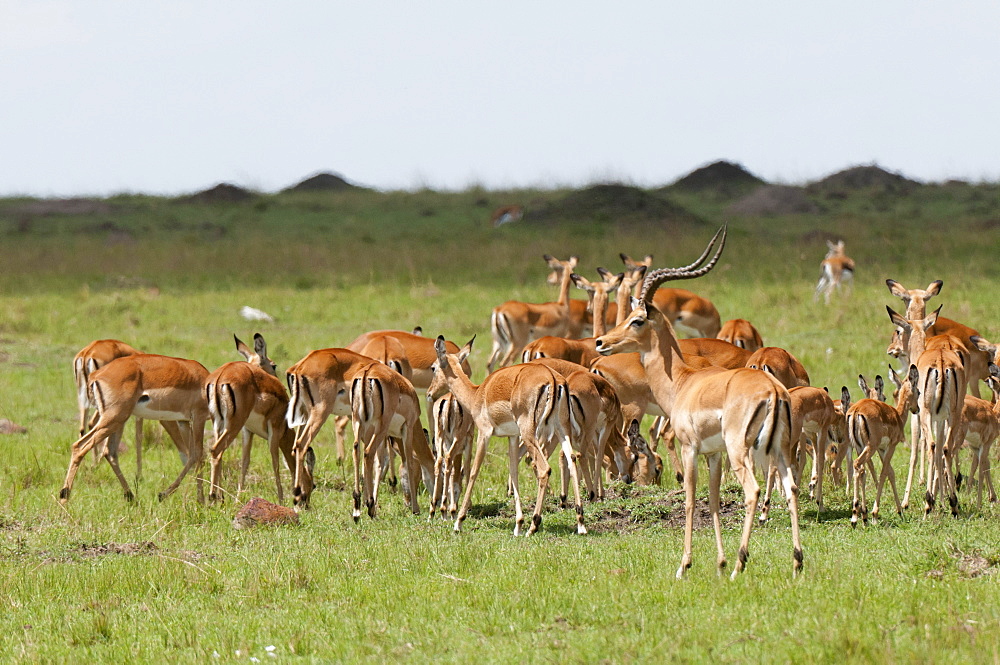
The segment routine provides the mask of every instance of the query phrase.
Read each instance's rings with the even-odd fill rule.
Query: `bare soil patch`
[[[146,542],[130,543],[117,543],[95,544],[82,543],[78,545],[71,550],[72,553],[85,558],[90,558],[104,556],[113,554],[132,555],[152,555],[158,553],[158,548],[151,540]]]

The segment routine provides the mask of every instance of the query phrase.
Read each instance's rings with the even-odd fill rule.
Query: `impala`
[[[462,490],[463,468],[463,458],[470,448],[473,434],[474,422],[470,412],[463,407],[450,391],[433,401],[430,419],[433,423],[434,439],[433,449],[435,458],[434,484],[429,517],[434,518],[435,511],[439,508],[444,517],[446,502],[449,516],[454,519],[456,515],[458,500]]]
[[[920,376],[917,366],[911,364],[905,382],[889,367],[890,378],[896,386],[894,407],[876,399],[866,398],[852,404],[846,414],[849,441],[858,455],[853,463],[854,475],[851,525],[856,526],[859,518],[866,523],[868,515],[865,486],[865,467],[871,468],[870,461],[876,451],[881,456],[881,471],[876,483],[876,496],[872,511],[873,522],[878,516],[882,490],[887,478],[892,490],[898,514],[902,515],[902,506],[899,499],[891,459],[897,445],[903,441],[907,413],[917,413],[919,396],[918,383]]]
[[[68,501],[75,476],[84,457],[98,442],[108,439],[107,459],[124,490],[126,499],[131,501],[134,496],[118,465],[117,451],[124,425],[130,416],[162,421],[185,461],[181,474],[159,496],[161,501],[175,491],[189,471],[199,468],[202,462],[204,425],[209,415],[202,388],[209,372],[197,361],[150,354],[135,354],[116,359],[91,374],[88,385],[91,401],[96,407],[98,418],[95,426],[71,445],[71,460],[60,496],[61,504]],[[203,495],[200,475],[197,481],[199,501]]]
[[[843,416],[837,414],[833,401],[826,390],[807,386],[797,386],[788,390],[792,400],[793,436],[797,432],[801,432],[797,439],[797,460],[802,460],[802,455],[806,447],[806,440],[812,440],[813,460],[812,475],[809,484],[810,495],[815,498],[819,512],[823,511],[822,489],[825,461],[827,457],[827,447],[830,429],[837,427]],[[800,461],[799,467],[800,473],[802,466]]]
[[[925,334],[936,322],[940,308],[928,317],[920,320],[906,319],[887,307],[891,321],[902,331],[903,339],[907,340],[907,355],[919,370],[920,382],[919,414],[920,440],[919,448],[926,450],[929,462],[925,500],[925,516],[932,510],[940,491],[948,495],[952,513],[957,516],[958,502],[950,469],[953,456],[960,441],[955,439],[967,387],[966,367],[968,357],[958,339],[948,335],[935,337],[931,345]],[[914,471],[917,450],[911,450],[906,490],[902,504],[904,508],[908,505],[909,492]]]
[[[787,388],[799,386],[808,386],[810,382],[808,373],[800,361],[787,351],[779,347],[763,347],[752,353],[746,362],[746,367],[753,369],[766,369],[772,374]]]
[[[676,576],[681,577],[690,565],[697,477],[697,455],[708,455],[710,479],[709,505],[716,537],[718,570],[725,566],[719,514],[722,455],[728,454],[733,471],[743,486],[746,510],[738,560],[733,572],[733,577],[743,570],[749,555],[749,542],[760,491],[754,472],[755,454],[767,459],[775,458],[788,502],[792,528],[794,575],[803,567],[798,524],[797,488],[793,477],[791,459],[791,406],[787,390],[770,374],[745,368],[729,370],[712,367],[700,370],[691,369],[682,355],[670,321],[655,307],[653,297],[657,288],[665,281],[696,278],[709,272],[717,263],[725,244],[725,229],[720,229],[699,259],[689,267],[657,269],[646,276],[639,304],[626,320],[598,340],[597,347],[602,354],[623,353],[638,351],[656,401],[673,422],[684,460],[685,518],[684,554]],[[718,242],[714,256],[705,264],[706,258]]]
[[[480,385],[475,385],[462,371],[457,355],[447,352],[443,338],[439,337],[435,344],[438,360],[438,369],[451,392],[464,408],[470,412],[478,430],[476,450],[471,466],[470,476],[454,526],[455,531],[459,532],[471,504],[472,493],[485,457],[488,442],[491,436],[508,437],[509,469],[515,503],[515,535],[520,535],[524,520],[517,481],[519,447],[522,442],[531,461],[538,483],[536,502],[527,535],[535,533],[541,524],[541,513],[551,469],[543,450],[547,442],[560,441],[576,491],[577,533],[587,533],[583,523],[583,511],[570,436],[570,424],[568,388],[564,379],[548,367],[531,363],[501,368],[489,374]]]
[[[89,377],[92,372],[117,358],[137,354],[142,352],[127,344],[115,339],[105,339],[92,342],[79,351],[73,358],[73,368],[79,414],[79,435],[83,436],[96,422],[96,413],[92,420],[89,416],[89,410],[93,406],[90,401],[88,387]],[[135,418],[136,446],[136,477],[141,475],[142,418]],[[105,441],[100,441],[95,450],[95,466],[104,455],[107,448]]]
[[[388,453],[390,437],[399,440],[405,473],[403,486],[408,496],[407,500],[413,513],[418,515],[417,489],[418,485],[417,464],[422,469],[425,486],[430,490],[434,485],[434,461],[423,429],[420,424],[420,401],[411,383],[400,374],[383,363],[374,361],[356,371],[350,390],[351,415],[354,432],[353,460],[354,464],[354,484],[352,517],[358,522],[362,504],[366,507],[369,517],[375,518],[379,481],[391,462]]]
[[[659,288],[655,294],[653,303],[662,314],[670,320],[675,330],[692,337],[714,338],[719,334],[721,327],[721,318],[715,306],[709,300],[684,289],[674,288]],[[636,262],[624,254],[619,254],[627,269],[634,270],[652,265],[652,255],[646,255],[642,262]]]
[[[988,488],[990,502],[994,502],[998,499],[992,482],[991,473],[990,450],[1000,434],[1000,368],[991,363],[990,369],[991,375],[987,382],[994,394],[993,403],[970,395],[965,397],[960,424],[955,439],[970,448],[971,456],[970,478],[977,482],[977,503],[980,511],[982,507],[982,495],[984,485]]]
[[[758,331],[750,322],[745,319],[732,319],[723,324],[717,336],[718,339],[729,342],[736,346],[752,352],[764,347],[762,339]]]
[[[848,287],[852,281],[856,263],[844,253],[844,243],[841,239],[835,244],[827,240],[828,252],[821,264],[821,274],[814,293],[814,301],[818,301],[821,292],[824,297],[825,304],[829,304],[832,292],[842,286]]]
[[[517,301],[508,301],[492,310],[490,325],[493,345],[488,363],[488,372],[492,372],[497,366],[504,367],[514,361],[530,341],[546,335],[562,337],[572,336],[579,337],[579,332],[570,330],[570,308],[569,289],[572,271],[578,261],[578,257],[572,256],[565,262],[545,254],[545,259],[553,269],[561,272],[558,301],[536,304]]]
[[[250,459],[252,435],[257,435],[268,442],[278,502],[283,503],[284,498],[280,475],[279,455],[284,455],[288,469],[294,469],[294,432],[289,428],[285,419],[288,403],[285,387],[276,377],[276,365],[267,355],[266,342],[260,334],[255,334],[253,351],[234,335],[237,350],[246,360],[227,363],[210,374],[205,381],[205,396],[213,425],[214,443],[210,449],[210,478],[209,501],[221,500],[221,458],[241,430],[243,434],[242,458],[237,492],[241,492],[245,485]]]

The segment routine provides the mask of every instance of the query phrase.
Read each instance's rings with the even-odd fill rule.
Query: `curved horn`
[[[655,270],[647,274],[644,280],[640,296],[640,300],[647,304],[652,302],[652,296],[660,285],[666,281],[697,278],[707,273],[714,268],[724,248],[727,234],[727,227],[723,226],[715,234],[700,258],[688,266],[680,268],[663,268]],[[701,265],[718,241],[718,246],[709,262],[697,269],[692,268]]]

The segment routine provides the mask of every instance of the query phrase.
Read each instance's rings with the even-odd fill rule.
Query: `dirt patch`
[[[70,553],[86,558],[90,558],[114,554],[129,555],[153,555],[158,553],[158,549],[156,545],[150,541],[135,543],[120,543],[92,544],[82,543],[73,548]]]
[[[693,192],[711,192],[725,196],[736,196],[767,183],[737,163],[720,160],[697,169],[673,183],[670,187]]]
[[[349,182],[338,174],[329,172],[321,172],[307,178],[295,185],[285,189],[284,192],[319,191],[326,191],[333,192],[365,189]]]
[[[855,166],[833,174],[806,186],[807,191],[812,194],[825,196],[829,198],[846,198],[851,192],[864,191],[884,192],[898,194],[907,194],[919,187],[920,183],[872,164],[863,166]]]
[[[0,434],[27,434],[27,429],[7,419],[0,419]]]
[[[810,199],[805,190],[799,187],[780,185],[764,185],[732,204],[727,210],[732,214],[751,217],[756,216],[773,216],[795,214],[813,214],[819,212],[818,206]]]
[[[221,183],[213,187],[181,199],[188,202],[203,203],[238,203],[250,201],[257,198],[257,194],[245,189],[229,183]]]
[[[595,503],[586,508],[586,521],[588,530],[596,533],[609,532],[626,533],[655,526],[669,528],[683,528],[685,523],[684,498],[684,491],[680,489],[669,492],[666,496],[651,499],[632,506],[612,506],[602,507],[612,499],[610,491],[605,504]],[[724,528],[739,527],[742,523],[745,512],[742,496],[723,494],[720,500],[720,518]],[[712,522],[707,498],[697,498],[694,515],[694,529],[711,528]]]
[[[560,200],[533,207],[524,214],[524,222],[535,224],[555,224],[565,222],[586,222],[598,224],[614,224],[631,229],[670,229],[704,224],[703,220],[681,206],[663,197],[632,186],[617,184],[600,184],[569,193]]]

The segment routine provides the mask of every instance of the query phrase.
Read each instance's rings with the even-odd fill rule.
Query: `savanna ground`
[[[729,222],[730,238],[720,265],[705,278],[680,284],[712,299],[724,318],[749,317],[769,344],[787,347],[805,363],[815,385],[856,389],[857,374],[885,374],[890,326],[883,306],[902,307],[883,286],[889,276],[912,288],[943,278],[943,314],[975,327],[988,338],[1000,336],[996,295],[1000,188],[954,184],[897,192],[874,189],[815,197],[820,213],[762,218],[730,217],[727,197],[678,191],[647,193],[627,211],[558,214],[562,192],[285,193],[227,205],[123,195],[85,206],[11,199],[0,201],[0,413],[29,431],[0,437],[0,659],[12,661],[137,661],[238,662],[301,659],[308,661],[561,662],[984,662],[1000,660],[1000,511],[992,504],[979,511],[965,494],[960,519],[884,510],[881,523],[852,529],[844,489],[827,485],[827,510],[818,521],[814,504],[803,498],[804,575],[792,580],[790,529],[781,501],[770,524],[754,530],[747,572],[735,581],[715,575],[713,534],[706,519],[695,534],[694,565],[683,582],[673,579],[681,555],[682,498],[668,472],[661,488],[613,485],[609,501],[585,505],[589,536],[573,535],[574,516],[549,497],[541,532],[530,538],[512,538],[512,509],[505,493],[504,446],[495,441],[462,535],[436,520],[408,515],[398,494],[382,493],[379,518],[354,524],[349,515],[348,467],[335,464],[330,425],[319,436],[316,493],[299,527],[234,531],[230,524],[237,506],[254,495],[275,499],[263,445],[255,450],[250,489],[218,507],[198,504],[192,481],[162,504],[155,496],[181,468],[177,456],[154,423],[146,425],[143,475],[134,505],[126,503],[108,465],[84,464],[67,507],[57,502],[77,424],[70,358],[90,340],[114,336],[151,352],[197,359],[210,369],[236,358],[231,336],[263,332],[281,372],[312,349],[344,345],[365,329],[420,327],[461,343],[478,334],[472,360],[478,382],[489,350],[488,312],[503,300],[551,301],[540,254],[580,255],[579,273],[594,278],[596,266],[619,267],[618,252],[655,255],[654,265],[682,265],[696,257],[719,224]],[[853,293],[826,306],[811,301],[826,238],[843,237],[858,267]],[[661,224],[627,217],[664,195],[703,219]],[[735,560],[742,495],[731,479],[725,488],[725,544],[730,561]],[[515,202],[548,212],[541,218],[493,229],[486,222],[492,207]],[[275,323],[248,324],[237,312],[247,304],[274,315]],[[224,485],[234,492],[236,452],[230,451]],[[122,469],[134,473],[131,433]],[[894,463],[901,473],[909,450],[901,446]]]

